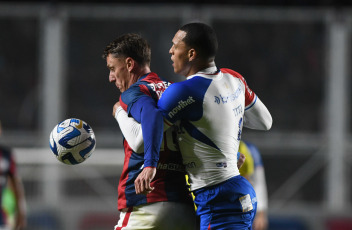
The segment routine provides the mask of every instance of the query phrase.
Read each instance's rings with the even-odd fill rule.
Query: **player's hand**
[[[119,101],[116,103],[115,104],[113,107],[113,113],[112,114],[114,118],[115,116],[115,114],[118,107],[120,107],[120,102]]]
[[[154,190],[154,187],[151,187],[150,184],[153,179],[155,176],[156,172],[156,168],[154,167],[146,167],[148,168],[144,168],[142,172],[139,174],[134,183],[135,185],[136,194],[143,194],[147,195],[148,194]]]
[[[245,155],[241,153],[240,152],[240,156],[237,162],[237,166],[239,170],[240,169],[244,163],[245,161]]]

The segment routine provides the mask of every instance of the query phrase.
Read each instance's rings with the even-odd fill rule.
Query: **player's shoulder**
[[[223,73],[231,74],[233,76],[239,78],[243,78],[243,76],[239,73],[238,72],[228,68],[222,68],[219,70]]]
[[[246,83],[246,81],[244,77],[239,73],[231,69],[225,68],[221,68],[220,71],[225,74],[228,74],[234,77],[234,78],[238,78],[239,79],[243,82]]]
[[[204,78],[200,76],[195,76],[193,77],[183,81],[174,83],[170,85],[166,91],[168,96],[172,95],[174,97],[180,98],[184,97],[193,96],[197,97],[200,95],[204,95],[204,94],[208,88],[211,83],[211,79]]]
[[[127,110],[127,107],[135,102],[140,98],[145,96],[149,96],[150,95],[148,91],[149,90],[141,90],[141,87],[137,84],[133,84],[125,91],[120,95],[120,103],[122,107],[126,110]]]
[[[127,89],[121,94],[121,99],[127,102],[127,101],[135,99],[138,95],[149,94],[148,89],[147,91],[148,85],[148,84],[153,83],[159,82],[161,81],[159,77],[155,74],[150,73],[141,77],[138,81],[134,83]]]
[[[137,83],[150,82],[159,82],[163,80],[156,74],[157,73],[151,72],[141,77],[139,81],[137,81]]]
[[[172,83],[159,77],[156,73],[152,72],[149,73],[143,76],[135,83],[132,85],[139,86],[143,85],[147,87],[152,87],[156,85],[162,85],[167,88],[167,87]]]

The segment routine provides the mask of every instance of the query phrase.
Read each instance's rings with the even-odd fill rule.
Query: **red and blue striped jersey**
[[[154,73],[150,73],[143,76],[134,84],[120,95],[120,104],[127,113],[142,125],[142,129],[145,149],[144,153],[135,153],[124,138],[123,142],[125,155],[124,164],[118,187],[118,210],[125,208],[150,203],[163,201],[186,202],[192,203],[192,201],[186,184],[184,167],[182,162],[182,158],[175,141],[176,135],[172,127],[162,134],[162,140],[160,144],[151,143],[158,140],[151,140],[155,135],[152,133],[144,132],[145,129],[152,129],[155,124],[148,119],[153,120],[154,113],[147,110],[152,109],[146,105],[148,104],[156,109],[157,102],[166,88],[171,84],[163,81]],[[157,167],[156,175],[150,185],[155,188],[150,194],[146,195],[136,194],[134,184],[135,180],[144,167]],[[156,146],[160,147],[155,151]]]

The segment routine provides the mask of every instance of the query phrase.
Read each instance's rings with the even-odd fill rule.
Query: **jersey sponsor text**
[[[185,101],[181,100],[177,103],[179,104],[169,112],[168,115],[170,118],[174,117],[177,113],[187,106],[195,102],[195,101],[192,96],[189,96],[187,100]]]

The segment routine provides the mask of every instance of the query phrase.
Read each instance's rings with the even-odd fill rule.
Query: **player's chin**
[[[125,90],[125,88],[123,87],[117,87],[122,94]]]
[[[180,70],[176,67],[173,65],[174,73],[179,74],[180,74]]]

